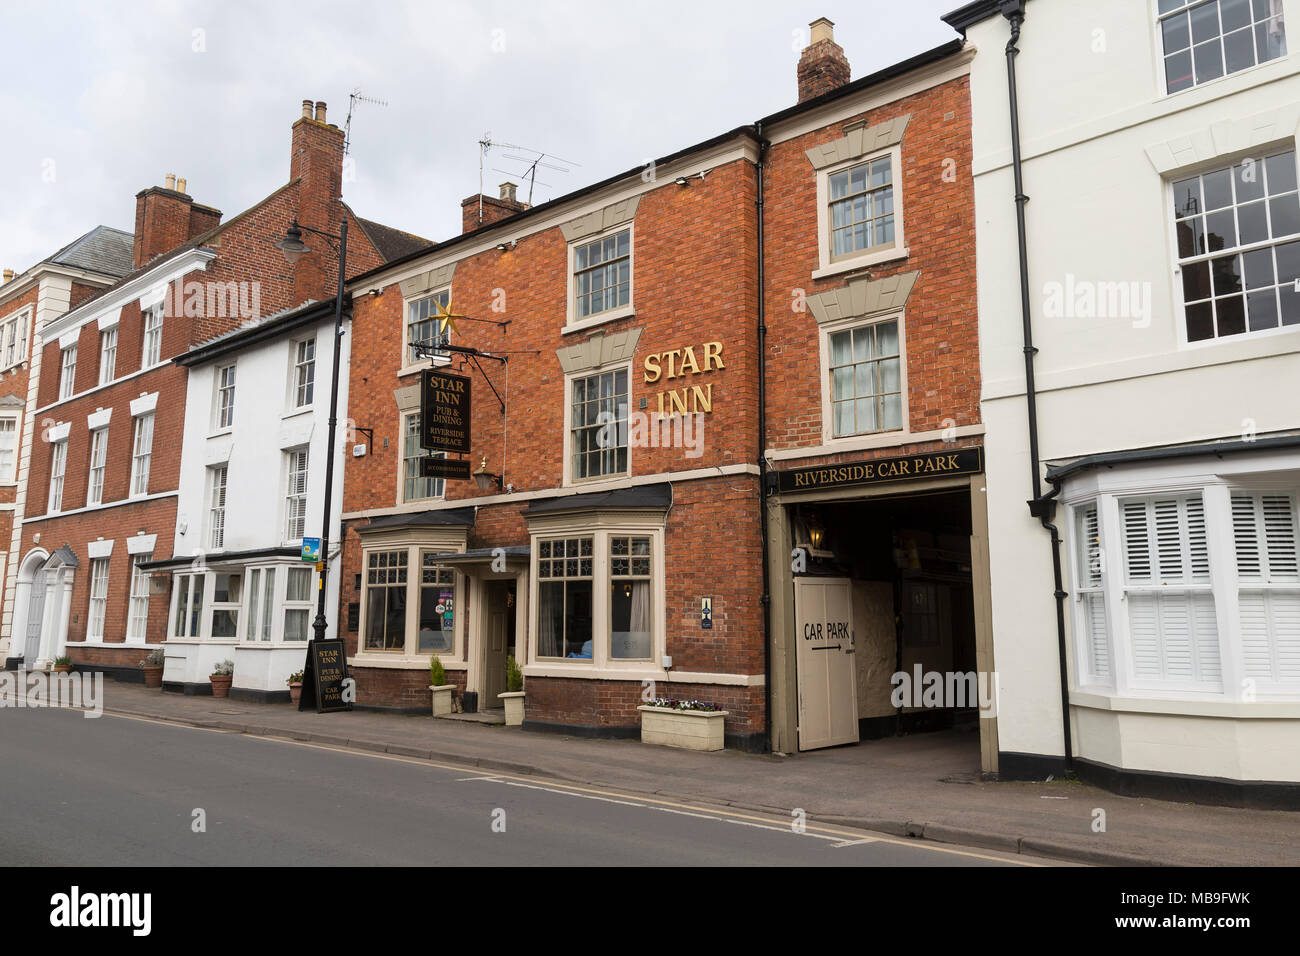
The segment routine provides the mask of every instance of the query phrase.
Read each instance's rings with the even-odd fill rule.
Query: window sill
[[[883,263],[896,261],[908,258],[910,250],[906,247],[883,250],[879,252],[831,263],[823,266],[812,273],[811,277],[815,280],[843,274]]]
[[[591,661],[585,661],[581,664],[547,660],[528,664],[522,668],[523,677],[555,677],[638,681],[647,680],[668,681],[668,672],[648,662],[638,669],[598,666]]]
[[[208,436],[209,439],[213,439],[228,436],[233,434],[233,426],[210,432]]]
[[[584,331],[611,322],[635,317],[635,307],[630,305],[625,307],[608,311],[576,321],[570,321],[561,329],[561,333],[565,335]]]
[[[429,665],[428,655],[417,657],[406,656],[405,652],[394,651],[390,652],[372,650],[354,655],[348,659],[348,664],[365,667],[381,667],[410,670],[423,670],[427,672]],[[441,659],[445,670],[463,671],[468,669],[468,662],[453,659],[449,660]]]
[[[285,411],[281,416],[282,420],[287,420],[314,413],[314,404],[301,407]]]
[[[1071,690],[1070,697],[1071,705],[1101,711],[1179,716],[1195,716],[1248,719],[1300,719],[1300,699],[1287,700],[1282,699],[1247,702],[1218,699],[1212,697],[1190,698],[1158,698],[1135,696],[1130,697],[1118,696],[1112,691],[1103,689]]]

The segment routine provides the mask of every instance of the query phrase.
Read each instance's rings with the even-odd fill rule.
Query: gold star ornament
[[[445,335],[448,331],[453,332],[457,332],[455,320],[459,318],[467,318],[467,316],[460,314],[454,312],[450,302],[444,307],[441,302],[436,302],[437,312],[436,318],[439,324],[440,333]]]

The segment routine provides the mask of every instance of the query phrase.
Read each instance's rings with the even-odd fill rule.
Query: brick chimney
[[[496,198],[485,195],[475,195],[462,200],[462,232],[467,233],[481,227],[509,217],[530,208],[530,204],[519,201],[516,197],[516,183],[506,181],[500,185],[500,197]],[[481,220],[480,217],[480,200],[481,202]]]
[[[334,233],[338,232],[340,208],[344,134],[337,126],[326,123],[326,102],[302,100],[302,116],[292,124],[290,177],[300,181],[297,217],[300,223]]]
[[[168,172],[163,186],[150,187],[138,193],[133,246],[133,268],[139,269],[158,256],[168,253],[178,246],[218,225],[222,215],[219,209],[195,203],[185,191],[186,181]]]
[[[843,50],[833,39],[833,24],[829,19],[819,18],[810,24],[810,44],[803,51],[797,65],[798,102],[802,103],[849,83],[851,74],[849,64]]]

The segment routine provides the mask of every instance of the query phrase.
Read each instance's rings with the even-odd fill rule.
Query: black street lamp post
[[[313,623],[314,641],[324,641],[327,627],[326,612],[326,588],[329,554],[329,538],[331,515],[340,370],[343,298],[346,267],[348,217],[346,211],[342,213],[341,234],[336,235],[299,224],[295,218],[287,230],[285,237],[275,244],[284,254],[291,266],[309,249],[302,240],[302,230],[339,242],[338,280],[336,296],[330,407],[328,428],[325,481],[320,554],[320,578],[318,584],[317,614]]]

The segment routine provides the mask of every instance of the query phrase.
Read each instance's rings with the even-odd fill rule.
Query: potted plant
[[[138,664],[143,671],[145,687],[150,688],[158,688],[162,686],[163,673],[165,661],[164,648],[156,647]]]
[[[54,659],[52,670],[59,673],[66,673],[70,671],[71,663],[70,655],[62,655]]]
[[[234,665],[232,660],[227,659],[217,664],[210,675],[210,680],[213,697],[224,698],[228,697],[233,679],[233,671]]]
[[[291,674],[286,681],[289,689],[292,704],[298,704],[301,697],[303,677],[303,673],[301,670]]]
[[[523,685],[524,681],[522,672],[514,656],[510,655],[507,659],[507,692],[498,695],[505,705],[506,726],[521,726],[524,719],[524,700]]]
[[[435,652],[431,658],[429,667],[432,696],[432,715],[436,717],[451,714],[453,710],[453,697],[455,685],[446,683],[445,669]]]
[[[714,704],[698,700],[685,700],[657,698],[637,708],[642,713],[641,742],[702,751],[718,751],[724,748],[724,719],[729,713]]]

